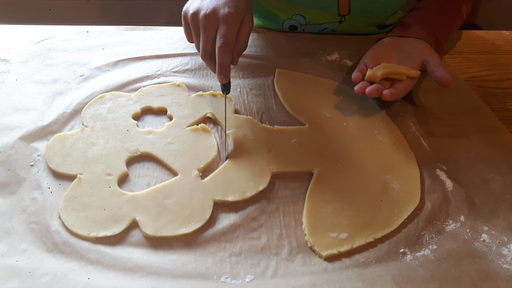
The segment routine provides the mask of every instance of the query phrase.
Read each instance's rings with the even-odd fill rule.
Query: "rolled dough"
[[[78,176],[65,195],[60,208],[60,216],[65,225],[74,232],[87,237],[102,237],[119,233],[135,219],[146,236],[174,236],[191,232],[205,223],[210,215],[214,202],[242,200],[252,196],[266,187],[272,174],[284,172],[313,172],[314,176],[307,194],[303,220],[303,226],[309,246],[322,258],[335,255],[376,239],[396,228],[414,209],[419,202],[420,192],[419,172],[414,156],[400,132],[386,115],[372,100],[355,96],[350,88],[329,80],[294,72],[278,70],[274,81],[280,98],[292,115],[306,126],[300,127],[271,127],[260,124],[252,118],[234,114],[234,105],[228,97],[228,134],[234,146],[228,160],[205,180],[201,180],[199,173],[213,160],[217,151],[216,143],[209,129],[203,125],[195,126],[205,117],[211,117],[223,127],[224,99],[221,93],[200,93],[190,96],[185,86],[179,83],[146,87],[132,95],[116,92],[101,95],[89,103],[82,113],[83,127],[79,130],[57,135],[47,144],[46,155],[48,164],[56,172]],[[178,176],[164,183],[138,193],[126,193],[117,186],[117,179],[127,172],[126,161],[139,154],[150,154],[167,164]],[[147,106],[166,107],[173,120],[161,130],[139,129],[132,116]]]
[[[372,99],[355,96],[351,88],[336,82],[300,73],[277,70],[275,81],[276,89],[282,101],[290,112],[306,126],[307,136],[298,140],[297,148],[301,150],[302,162],[307,163],[314,175],[307,194],[303,217],[303,226],[308,244],[322,258],[330,257],[372,241],[392,231],[401,224],[419,203],[421,190],[419,169],[415,157],[400,131]],[[290,160],[281,160],[283,164]]]

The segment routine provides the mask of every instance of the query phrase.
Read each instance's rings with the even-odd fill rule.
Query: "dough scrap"
[[[60,216],[65,225],[75,233],[88,237],[102,237],[120,233],[135,219],[145,236],[174,236],[189,233],[203,225],[210,216],[214,202],[237,201],[253,196],[267,186],[273,173],[315,172],[308,191],[304,209],[303,226],[308,244],[322,259],[351,249],[378,238],[396,228],[418,205],[420,194],[419,170],[414,156],[400,132],[386,115],[372,100],[355,96],[350,88],[342,86],[333,81],[291,71],[276,70],[275,84],[280,100],[305,127],[271,127],[263,125],[252,118],[234,114],[234,104],[228,97],[228,136],[232,139],[233,149],[228,160],[206,179],[201,180],[199,173],[213,160],[217,152],[216,143],[210,130],[204,125],[194,126],[205,117],[211,117],[223,127],[224,101],[222,94],[213,92],[190,95],[182,83],[151,86],[141,89],[133,95],[115,92],[99,96],[89,103],[82,113],[83,127],[79,130],[56,135],[47,145],[46,156],[50,168],[57,172],[77,176],[65,195],[60,208]],[[179,176],[142,192],[126,193],[117,186],[117,179],[127,171],[126,161],[139,154],[150,154],[167,164]],[[161,130],[139,129],[132,116],[147,106],[167,108],[173,120]]]
[[[309,168],[313,167],[314,175],[307,194],[303,217],[303,226],[309,246],[322,258],[333,256],[357,247],[383,236],[398,227],[418,205],[421,193],[419,169],[415,157],[400,131],[372,99],[355,96],[352,89],[332,81],[300,73],[277,70],[275,84],[281,100],[287,108],[298,120],[307,125],[308,136],[300,139],[297,148],[301,150],[301,156],[307,157]]]
[[[377,66],[372,69],[368,69],[367,73],[365,77],[365,80],[370,82],[377,83],[383,79],[387,78],[391,79],[400,80],[406,80],[408,77],[415,78],[420,76],[421,72],[417,70],[404,66],[396,64],[384,63]]]

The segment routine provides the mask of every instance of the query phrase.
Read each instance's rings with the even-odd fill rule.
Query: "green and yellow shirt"
[[[403,17],[403,13],[399,10],[406,4],[407,0],[294,0],[252,0],[255,25],[258,28],[266,28],[278,31],[296,32],[319,33],[360,34],[375,34],[387,32],[391,30],[394,23]]]

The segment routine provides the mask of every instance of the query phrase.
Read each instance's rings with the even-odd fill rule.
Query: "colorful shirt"
[[[272,29],[278,31],[320,33],[367,34],[376,34],[390,31],[394,23],[402,18],[403,14],[399,9],[405,5],[407,0],[298,0],[252,0],[255,25],[255,27]]]
[[[255,25],[256,28],[266,28],[279,31],[318,33],[363,34],[375,34],[389,32],[386,37],[409,37],[424,40],[429,44],[439,53],[443,51],[443,43],[463,24],[466,17],[470,12],[472,0],[419,0],[405,15],[399,10],[406,4],[408,0],[252,0]]]

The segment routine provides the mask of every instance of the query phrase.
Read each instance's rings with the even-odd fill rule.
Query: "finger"
[[[369,97],[372,98],[377,98],[381,96],[381,94],[385,89],[382,85],[378,84],[374,84],[370,86],[365,90],[365,94]]]
[[[225,23],[220,23],[219,28],[217,33],[216,54],[216,68],[218,81],[221,83],[227,83],[230,79],[231,66],[231,62],[233,57],[233,51],[235,43],[235,37],[232,36],[237,32],[234,27],[239,27],[238,23],[230,23],[230,25],[226,25]]]
[[[210,21],[202,21],[201,26],[200,54],[201,58],[212,72],[216,73],[216,51],[215,44],[216,46],[217,29],[218,25],[214,22]]]
[[[408,79],[406,80],[397,82],[391,85],[390,89],[385,89],[381,94],[381,98],[386,101],[395,101],[400,99],[410,92],[416,82],[416,80],[412,79]]]
[[[201,40],[200,37],[201,33],[199,17],[198,16],[194,16],[195,14],[189,16],[188,21],[190,28],[192,32],[193,41],[192,41],[195,45],[197,51],[200,52],[200,44]]]
[[[431,56],[427,61],[426,59],[425,63],[424,63],[433,80],[439,85],[445,87],[449,86],[451,85],[453,81],[453,77],[443,65],[439,56],[435,53],[432,53],[436,55]]]
[[[382,80],[378,83],[372,84],[367,81],[363,81],[368,83],[371,84],[367,86],[364,92],[367,96],[371,98],[375,98],[380,97],[380,96],[383,90],[390,88],[392,83],[387,80]]]
[[[243,19],[240,27],[238,31],[236,40],[234,48],[233,56],[231,62],[232,65],[237,65],[240,58],[247,48],[249,40],[253,27],[253,20],[252,13],[248,13],[248,15]]]
[[[359,83],[364,80],[364,76],[366,75],[368,69],[366,65],[362,62],[360,62],[352,74],[352,81],[355,83]]]
[[[356,95],[362,96],[365,95],[365,92],[368,87],[371,86],[371,83],[367,81],[361,81],[363,82],[359,82],[354,88],[354,93],[355,91]]]
[[[193,43],[194,41],[192,31],[188,22],[188,15],[186,11],[184,10],[183,9],[182,16],[182,24],[186,38],[189,43]]]

